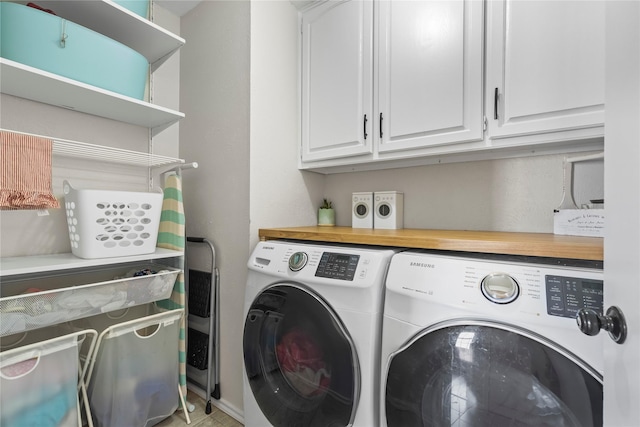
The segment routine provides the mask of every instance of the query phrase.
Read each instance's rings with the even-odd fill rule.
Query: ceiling
[[[179,16],[183,16],[184,15],[198,5],[202,0],[154,0],[154,4],[156,4],[169,11]]]
[[[158,4],[162,7],[175,14],[179,16],[183,16],[203,1],[210,1],[208,0],[153,0],[155,4]],[[301,9],[305,8],[318,0],[290,0],[291,4],[293,4],[296,8]]]

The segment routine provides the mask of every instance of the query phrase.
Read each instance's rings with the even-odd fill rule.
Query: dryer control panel
[[[603,281],[599,280],[571,277],[551,275],[545,275],[547,302],[547,313],[551,315],[566,317],[571,318],[575,318],[579,310],[583,308],[591,309],[602,314],[604,309],[603,294]]]

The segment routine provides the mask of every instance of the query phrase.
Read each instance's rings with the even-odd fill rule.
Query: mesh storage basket
[[[184,309],[177,309],[113,325],[104,330],[99,336],[96,346],[95,354],[87,375],[88,394],[95,427],[154,426],[175,412],[179,403],[179,345],[180,323],[184,313]]]
[[[0,353],[0,408],[0,426],[54,426],[75,427],[81,425],[81,417],[78,404],[78,383],[79,366],[78,351],[80,332],[5,351]]]
[[[163,199],[163,192],[153,193],[76,189],[72,187],[68,181],[64,181],[65,207],[72,253],[77,257],[90,259],[147,254],[155,251]]]
[[[95,269],[90,272],[69,272],[41,278],[3,278],[0,290],[0,337],[21,332],[70,321],[107,312],[145,304],[170,298],[177,276],[181,270],[153,263],[135,263],[100,269]]]

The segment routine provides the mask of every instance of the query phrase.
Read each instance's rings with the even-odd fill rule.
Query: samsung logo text
[[[431,269],[435,268],[435,264],[426,263],[422,262],[410,262],[410,267],[428,268]]]

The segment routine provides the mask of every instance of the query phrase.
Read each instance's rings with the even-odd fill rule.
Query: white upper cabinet
[[[346,0],[325,2],[302,13],[302,131],[301,168],[378,164],[384,162],[388,167],[391,161],[453,151],[464,151],[460,143],[483,140],[482,62],[483,48],[483,3],[475,0],[437,1]]]
[[[489,0],[487,4],[487,42],[485,108],[488,121],[488,137],[495,141],[505,137],[528,138],[536,137],[530,141],[547,139],[553,141],[603,136],[604,117],[605,51],[605,1],[541,1]]]
[[[302,115],[301,168],[327,173],[542,154],[563,153],[590,150],[602,150],[604,130],[604,1],[486,0],[339,0],[316,2],[302,11]]]
[[[372,97],[372,68],[373,8],[371,0],[348,0],[327,2],[302,15],[302,144],[301,157],[304,162],[372,153],[371,123],[373,110]]]
[[[481,140],[483,136],[482,100],[483,6],[481,1],[384,1],[378,2],[378,73],[377,78],[378,114],[376,126],[380,126],[377,140],[379,153],[416,149]]]

